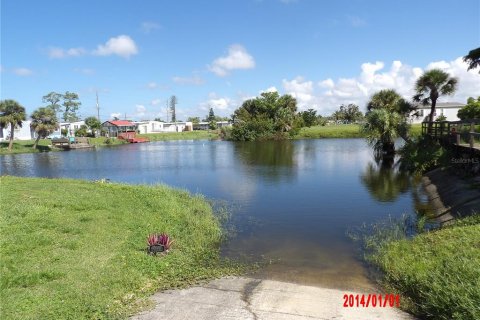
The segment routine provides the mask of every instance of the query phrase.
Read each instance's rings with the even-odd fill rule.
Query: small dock
[[[449,145],[454,145],[460,148],[469,149],[473,152],[477,152],[480,151],[480,119],[468,119],[470,120],[452,121],[445,121],[433,122],[429,128],[429,122],[422,122],[422,134],[426,134],[440,141]]]
[[[94,148],[95,146],[90,144],[88,140],[88,138],[80,137],[75,137],[74,139],[68,138],[64,138],[52,139],[52,145],[55,147],[60,148],[65,150],[80,149]]]
[[[122,139],[127,141],[130,143],[141,143],[148,142],[150,141],[146,138],[136,137],[136,133],[134,132],[123,132],[118,135],[118,139]]]

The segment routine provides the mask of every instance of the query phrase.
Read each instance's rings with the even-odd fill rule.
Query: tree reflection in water
[[[417,176],[413,176],[406,172],[401,170],[395,165],[393,161],[381,161],[370,162],[360,178],[372,197],[376,200],[383,202],[392,202],[396,201],[398,197],[410,191],[412,195],[414,210],[418,215],[430,217],[432,213],[432,209],[430,204],[421,184],[421,177]]]
[[[263,178],[273,182],[285,180],[290,180],[296,176],[297,167],[294,156],[296,144],[291,141],[262,141],[260,142],[238,142],[234,143],[235,154],[237,154],[242,163],[247,170],[253,170]]]

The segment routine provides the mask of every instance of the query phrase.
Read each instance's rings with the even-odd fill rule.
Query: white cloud
[[[184,77],[176,76],[172,78],[172,81],[178,84],[185,85],[203,85],[205,82],[205,80],[198,75],[196,74],[191,77]]]
[[[119,113],[111,113],[110,116],[111,119],[117,118],[121,118],[119,117],[123,114]]]
[[[147,88],[150,89],[156,89],[159,85],[155,82],[150,82],[147,84]]]
[[[231,70],[240,69],[251,69],[255,67],[255,63],[254,59],[246,50],[243,46],[236,44],[229,46],[227,55],[215,59],[209,67],[209,70],[221,77],[228,75]]]
[[[74,71],[75,72],[86,75],[92,75],[96,72],[95,71],[94,69],[86,68],[75,68]]]
[[[209,94],[209,99],[199,104],[199,109],[202,111],[209,111],[210,108],[213,108],[214,112],[219,114],[226,115],[232,112],[237,106],[236,102],[231,99],[232,98],[226,97],[221,97],[213,92]]]
[[[110,38],[104,45],[98,45],[96,50],[93,51],[93,54],[102,56],[115,55],[128,59],[129,57],[138,53],[138,49],[133,39],[126,35],[121,35],[119,36]]]
[[[277,88],[274,86],[272,86],[264,90],[260,90],[259,92],[260,94],[263,93],[274,92],[278,92]]]
[[[162,27],[158,24],[154,22],[148,21],[144,22],[142,22],[141,27],[142,31],[147,34],[155,30],[157,30],[161,28]]]
[[[460,57],[452,61],[438,61],[428,64],[426,68],[413,67],[398,61],[393,61],[387,69],[385,63],[380,61],[372,63],[368,62],[361,65],[359,74],[351,78],[340,78],[336,80],[330,78],[319,80],[315,86],[309,81],[301,77],[297,77],[291,80],[282,80],[284,92],[293,95],[298,100],[299,109],[314,108],[318,110],[320,114],[327,115],[334,111],[342,104],[354,103],[360,106],[361,110],[365,110],[366,103],[373,93],[383,89],[394,89],[405,98],[410,100],[414,94],[414,83],[424,71],[433,68],[440,68],[459,79],[458,90],[454,96],[441,97],[440,101],[450,101],[465,102],[469,96],[477,96],[480,91],[480,75],[473,70],[467,73],[467,65]]]
[[[155,106],[160,104],[161,102],[161,100],[157,98],[158,99],[154,99],[149,103],[153,106]]]
[[[55,59],[59,59],[69,57],[77,57],[85,55],[87,52],[84,48],[80,47],[75,48],[65,49],[57,47],[50,47],[48,50],[48,54],[50,58]]]
[[[298,106],[301,108],[307,106],[312,101],[313,97],[313,81],[306,81],[300,76],[294,79],[289,81],[285,79],[282,80],[283,87],[286,93],[291,95],[297,99]]]
[[[12,70],[14,74],[16,74],[18,76],[29,76],[33,74],[33,71],[31,69],[25,68],[21,67],[23,68],[16,68]]]
[[[140,117],[146,116],[145,115],[147,111],[146,107],[143,105],[137,104],[135,107],[135,116]]]

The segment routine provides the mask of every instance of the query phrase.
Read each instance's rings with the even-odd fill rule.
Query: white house
[[[22,122],[22,127],[16,127],[14,130],[14,140],[28,140],[35,139],[36,136],[34,131],[30,128],[30,125],[32,121],[28,120]],[[4,128],[0,128],[0,141],[8,141],[10,138],[10,132],[11,130],[10,125],[6,125],[8,126]]]
[[[444,115],[446,117],[446,121],[456,121],[461,120],[457,116],[458,111],[466,104],[455,102],[440,102],[436,104],[436,108],[434,116],[435,121],[440,115]],[[410,123],[420,123],[426,121],[428,121],[428,117],[430,113],[430,105],[422,106],[424,105],[419,105],[416,111],[411,113],[410,118]]]
[[[194,129],[197,130],[208,130],[210,126],[210,123],[208,122],[199,122],[194,125]],[[228,121],[217,121],[216,124],[217,128],[228,127],[232,126],[232,123]]]
[[[193,126],[192,122],[181,122],[171,123],[156,121],[138,121],[134,122],[136,126],[139,133],[142,134],[154,133],[169,132],[176,132],[191,131],[193,130]]]
[[[82,119],[81,121],[79,121],[68,123],[60,123],[60,130],[64,129],[67,130],[67,135],[69,135],[73,136],[76,130],[80,129],[81,126],[86,124],[85,123]]]

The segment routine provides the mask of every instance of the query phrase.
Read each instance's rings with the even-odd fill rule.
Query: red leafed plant
[[[155,233],[157,234],[153,234],[149,235],[147,242],[150,247],[153,246],[163,246],[164,250],[167,251],[171,248],[173,241],[170,236],[166,235],[168,234],[162,233],[163,234]]]

